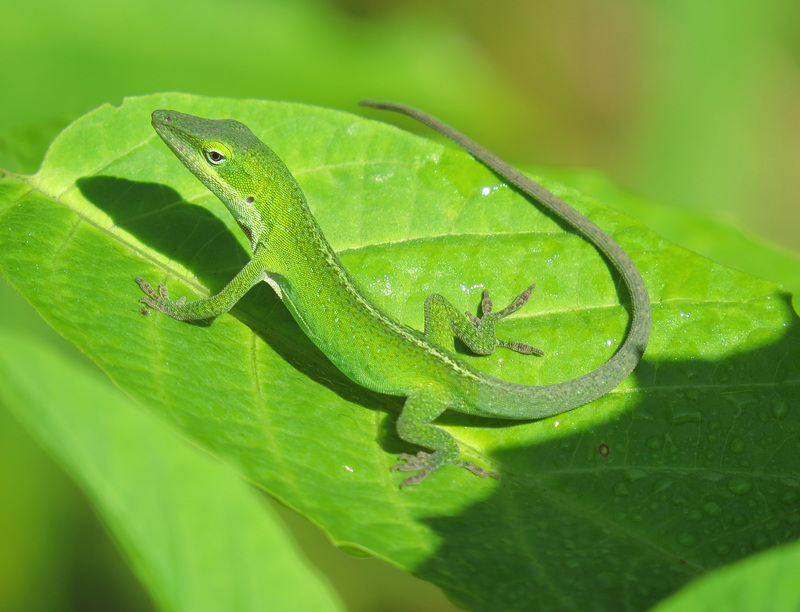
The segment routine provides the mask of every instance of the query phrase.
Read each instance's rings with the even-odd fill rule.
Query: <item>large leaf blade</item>
[[[556,184],[551,187],[617,238],[640,266],[654,301],[654,335],[644,363],[616,391],[584,408],[535,423],[501,423],[448,414],[443,420],[468,455],[502,472],[501,483],[482,481],[453,468],[437,473],[416,489],[399,493],[389,468],[397,452],[409,450],[396,439],[392,421],[401,401],[370,393],[346,381],[302,335],[266,286],[256,289],[230,313],[204,328],[139,313],[134,275],[167,281],[173,296],[217,291],[246,260],[246,243],[220,203],[207,194],[151,134],[146,117],[157,106],[244,121],[280,154],[301,181],[320,224],[351,270],[382,306],[403,321],[420,328],[423,297],[436,290],[473,311],[485,284],[501,304],[533,280],[539,285],[531,306],[507,322],[502,333],[544,348],[545,360],[501,355],[474,360],[479,367],[510,380],[536,384],[563,380],[601,364],[619,345],[627,320],[613,276],[581,237],[568,233],[462,153],[347,115],[296,105],[166,95],[128,100],[120,110],[104,107],[73,125],[53,146],[36,178],[6,178],[7,199],[0,210],[3,271],[53,325],[85,350],[125,389],[183,427],[191,436],[229,460],[260,485],[325,528],[335,541],[373,553],[439,584],[476,608],[528,609],[533,599],[543,609],[586,604],[618,607],[620,591],[628,608],[641,608],[706,569],[798,535],[797,510],[775,501],[798,488],[798,371],[796,318],[776,285],[716,265],[665,242],[611,209]],[[741,542],[742,524],[759,525],[768,517],[778,525]]]

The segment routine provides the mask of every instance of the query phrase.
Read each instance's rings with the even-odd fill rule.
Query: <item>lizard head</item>
[[[277,155],[256,137],[245,124],[232,120],[216,120],[203,118],[168,110],[157,110],[152,113],[152,124],[156,132],[184,165],[225,204],[250,241],[253,250],[268,237],[276,207],[286,200],[286,193],[302,195],[294,178]]]

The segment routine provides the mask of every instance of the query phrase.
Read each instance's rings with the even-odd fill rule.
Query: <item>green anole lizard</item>
[[[160,109],[152,113],[153,128],[184,165],[223,202],[251,243],[253,257],[218,294],[186,303],[185,297],[172,301],[163,283],[155,290],[141,278],[135,278],[146,295],[140,301],[178,320],[210,319],[226,312],[254,285],[262,280],[271,285],[302,329],[335,366],[355,382],[374,391],[407,398],[397,422],[397,432],[402,440],[429,449],[413,455],[403,454],[392,470],[417,472],[404,480],[400,487],[419,483],[429,474],[447,464],[457,464],[482,477],[498,475],[459,458],[459,447],[451,435],[432,422],[447,409],[484,417],[525,420],[538,419],[576,408],[611,391],[636,367],[646,347],[652,323],[648,292],[634,263],[610,236],[561,200],[471,140],[423,112],[401,105],[364,101],[362,105],[401,112],[416,119],[455,141],[525,196],[539,202],[599,249],[620,273],[632,298],[632,318],[625,342],[607,362],[581,377],[554,384],[534,386],[505,382],[474,369],[455,353],[454,337],[458,337],[473,353],[487,355],[499,345],[526,354],[541,352],[524,343],[497,340],[495,323],[528,302],[532,285],[503,310],[494,312],[488,292],[484,292],[481,317],[459,311],[440,295],[432,293],[425,302],[423,333],[400,324],[379,309],[361,290],[327,242],[310,211],[300,187],[283,162],[242,123],[231,120],[212,120]]]

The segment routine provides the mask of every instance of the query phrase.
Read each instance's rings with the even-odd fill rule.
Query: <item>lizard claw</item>
[[[415,456],[403,452],[398,458],[406,463],[395,464],[391,467],[391,471],[417,471],[418,473],[408,477],[401,483],[400,488],[421,483],[429,474],[435,471],[447,463],[451,463],[465,468],[474,474],[480,477],[489,477],[498,479],[499,477],[497,473],[482,468],[471,462],[463,461],[457,461],[443,462],[438,459],[436,453],[431,454],[420,450]]]
[[[519,353],[528,355],[533,354],[540,355],[544,355],[543,351],[526,343],[515,341],[508,341],[498,340],[498,346],[504,347]]]
[[[134,279],[139,285],[145,296],[140,298],[139,302],[168,314],[172,312],[172,306],[180,307],[186,303],[186,296],[183,296],[176,301],[170,300],[168,290],[165,284],[159,283],[157,291],[145,280],[138,276]]]

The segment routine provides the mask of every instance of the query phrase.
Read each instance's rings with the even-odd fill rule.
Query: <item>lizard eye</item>
[[[209,149],[203,152],[208,162],[214,165],[219,165],[226,161],[226,156],[217,149]]]

